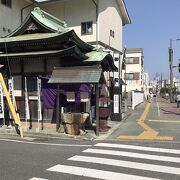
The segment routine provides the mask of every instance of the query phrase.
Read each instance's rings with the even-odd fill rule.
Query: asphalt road
[[[110,134],[106,140],[76,140],[70,139],[62,140],[45,138],[29,138],[27,137],[23,140],[17,137],[4,137],[0,136],[0,180],[80,180],[97,179],[120,180],[154,180],[158,179],[173,180],[180,180],[180,110],[174,105],[161,100],[151,102],[142,104],[111,134]]]
[[[133,141],[124,141],[120,140],[116,141],[85,141],[77,140],[79,141],[65,140],[50,140],[46,141],[45,139],[40,140],[32,139],[25,140],[15,139],[17,140],[0,139],[0,180],[73,180],[104,179],[115,180],[126,180],[130,179],[137,180],[163,179],[180,180],[180,143],[165,142]]]

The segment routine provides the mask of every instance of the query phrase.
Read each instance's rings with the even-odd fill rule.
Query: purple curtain
[[[66,96],[66,92],[71,91],[75,92],[75,103],[78,104],[80,103],[80,92],[88,92],[90,97],[91,93],[91,90],[90,85],[84,84],[75,84],[73,85],[61,85],[60,88],[60,107],[66,107],[68,104]],[[56,101],[57,89],[56,84],[52,84],[48,83],[48,79],[42,78],[42,90],[43,104],[45,108],[50,109],[55,109],[56,107]]]

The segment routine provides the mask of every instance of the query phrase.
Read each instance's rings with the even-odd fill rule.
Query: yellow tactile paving
[[[171,136],[158,136],[159,132],[156,131],[150,127],[146,124],[145,123],[145,119],[150,109],[151,105],[151,103],[148,103],[146,106],[144,111],[140,117],[137,122],[144,130],[142,133],[137,136],[120,136],[116,138],[127,140],[173,140],[173,137]]]
[[[122,140],[160,140],[169,141],[173,140],[173,137],[169,136],[157,136],[150,135],[146,136],[119,136],[118,138]]]

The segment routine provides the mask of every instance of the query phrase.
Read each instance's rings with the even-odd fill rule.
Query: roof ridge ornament
[[[41,16],[42,18],[46,18],[50,20],[51,21],[53,21],[58,24],[64,28],[68,28],[68,27],[66,22],[61,20],[50,14],[43,10],[39,7],[35,7],[34,9],[34,13],[35,12]]]
[[[36,7],[35,6],[34,11],[38,11],[37,12],[42,14],[42,12],[40,8],[41,7]]]
[[[43,12],[40,7],[35,7],[34,10],[35,11],[43,18],[45,17]]]

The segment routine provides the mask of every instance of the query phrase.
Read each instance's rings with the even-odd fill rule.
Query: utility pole
[[[173,61],[173,54],[172,43],[172,39],[170,39],[169,55],[169,63],[170,77],[170,101],[172,104],[173,100],[172,94],[173,82],[173,71],[172,67]]]
[[[174,40],[170,39],[169,55],[169,63],[170,77],[170,101],[172,104],[173,100],[173,54],[172,41],[179,41],[180,39],[176,39]]]
[[[161,75],[160,79],[161,77],[160,82],[160,89],[162,89],[162,82],[163,84],[162,77],[162,73],[161,71]]]

